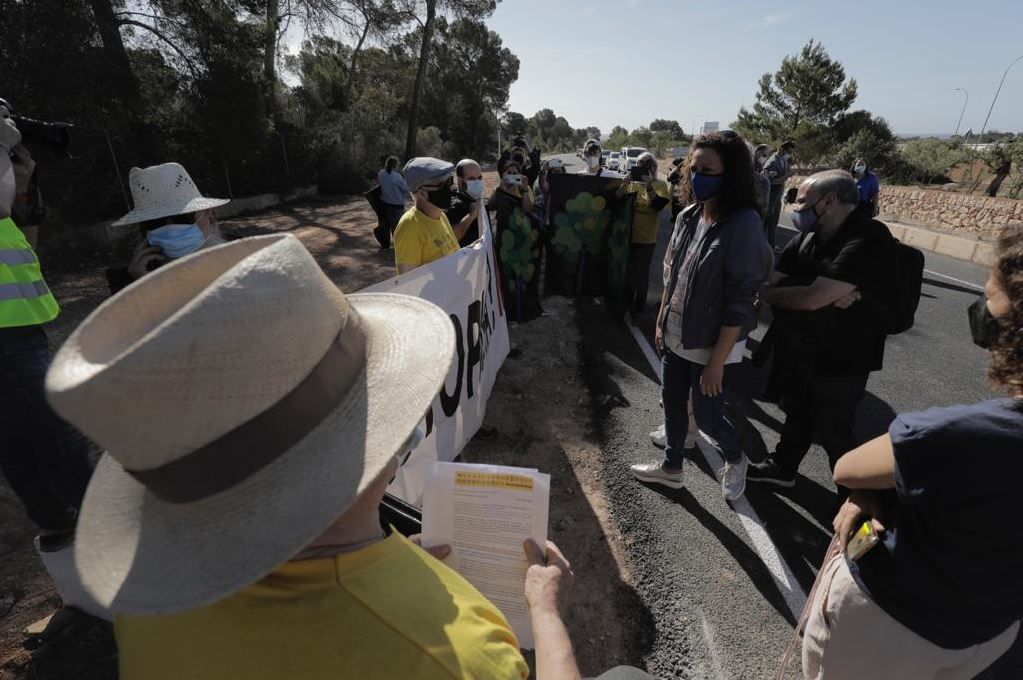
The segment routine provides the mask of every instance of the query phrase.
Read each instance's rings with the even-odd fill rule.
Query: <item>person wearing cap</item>
[[[451,208],[445,212],[461,248],[470,245],[480,238],[480,234],[477,221],[484,193],[484,189],[481,166],[474,159],[464,158],[455,167],[455,176],[457,188],[457,194],[453,197]]]
[[[382,529],[378,506],[455,359],[455,333],[446,313],[425,299],[393,294],[344,294],[330,281],[297,238],[289,234],[246,238],[173,262],[107,301],[78,327],[56,356],[46,382],[52,406],[94,438],[105,450],[84,500],[74,561],[85,589],[114,615],[121,680],[318,678],[523,679],[530,673],[506,618],[467,581],[404,536]],[[572,579],[571,566],[552,542],[543,550],[528,540],[523,549],[530,563],[523,586],[536,640],[538,679],[574,680],[580,677],[559,608]]]
[[[23,233],[11,217],[15,196],[25,190],[34,170],[34,161],[21,140],[21,134],[6,111],[0,119],[0,471],[22,504],[29,518],[39,529],[39,548],[45,551],[55,551],[65,547],[73,540],[77,516],[92,470],[88,457],[89,444],[81,433],[56,414],[45,400],[44,379],[50,363],[48,338],[43,325],[59,316],[59,306],[42,275],[39,259]]]
[[[397,271],[401,274],[455,252],[459,249],[458,238],[452,228],[445,211],[452,207],[452,177],[455,167],[449,162],[430,157],[417,157],[406,163],[403,173],[414,200],[414,206],[404,214],[399,222],[394,235],[395,258]]]
[[[624,175],[606,168],[601,163],[602,149],[600,143],[595,139],[590,139],[585,144],[583,150],[583,159],[586,165],[585,169],[580,171],[579,174],[606,178],[623,179]]]
[[[111,293],[115,293],[165,263],[192,253],[202,248],[220,244],[224,242],[219,230],[214,209],[228,203],[230,199],[208,198],[201,194],[185,168],[177,163],[172,162],[143,168],[134,167],[130,170],[128,182],[135,207],[112,224],[117,225],[138,224],[137,243],[127,266],[107,269],[106,274]]]
[[[630,193],[636,194],[635,208],[625,282],[623,310],[629,307],[634,314],[641,315],[646,312],[646,302],[649,285],[649,271],[657,239],[659,216],[670,200],[669,187],[665,181],[657,178],[657,159],[649,152],[643,152],[637,159],[636,164],[642,177],[640,182],[624,178],[616,193],[619,199]]]

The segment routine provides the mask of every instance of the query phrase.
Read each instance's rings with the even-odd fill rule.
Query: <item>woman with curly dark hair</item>
[[[1008,397],[899,416],[886,434],[844,455],[835,466],[835,482],[853,491],[833,522],[841,552],[826,562],[812,604],[803,644],[804,671],[807,678],[973,678],[1007,651],[1016,639],[1023,610],[1023,523],[1019,519],[1019,488],[1023,473],[1023,227],[1011,227],[1000,238],[997,263],[986,285],[986,298],[970,307],[970,324],[975,343],[992,350],[991,378],[995,385],[1008,391]]]
[[[682,488],[688,401],[691,389],[696,424],[718,444],[726,464],[720,472],[723,497],[732,501],[744,494],[747,464],[736,430],[735,372],[742,359],[749,331],[757,326],[755,304],[759,289],[768,276],[774,259],[763,232],[760,209],[755,196],[751,154],[744,139],[731,131],[706,135],[696,140],[686,165],[690,170],[685,182],[696,202],[679,213],[664,261],[664,288],[655,333],[657,348],[662,354],[662,389],[666,442],[663,461],[633,465],[631,469],[637,479],[674,488]]]

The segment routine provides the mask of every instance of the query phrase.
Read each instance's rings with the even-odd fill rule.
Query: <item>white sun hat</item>
[[[117,220],[112,224],[117,225],[137,223],[164,217],[169,217],[217,207],[229,203],[231,199],[209,198],[202,196],[189,174],[180,164],[171,162],[144,168],[133,167],[130,171],[128,181],[135,208]]]
[[[454,331],[446,312],[424,299],[392,294],[343,294],[330,281],[300,242],[292,234],[248,238],[198,252],[162,267],[102,304],[78,327],[55,356],[45,382],[52,407],[105,449],[87,491],[79,517],[75,547],[75,562],[86,591],[114,614],[160,614],[187,610],[215,602],[255,582],[298,553],[342,514],[405,447],[442,385],[454,358]]]

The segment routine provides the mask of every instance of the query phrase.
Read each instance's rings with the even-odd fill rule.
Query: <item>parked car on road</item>
[[[620,162],[620,153],[613,151],[610,152],[606,163],[606,167],[610,170],[618,171]]]
[[[610,154],[610,150],[602,150],[601,157],[601,165],[607,168],[607,164]]]
[[[616,170],[624,173],[630,171],[636,164],[638,157],[647,151],[647,148],[631,146],[622,148],[617,169]]]

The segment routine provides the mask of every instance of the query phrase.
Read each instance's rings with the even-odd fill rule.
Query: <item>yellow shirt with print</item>
[[[394,233],[395,264],[418,266],[434,261],[455,252],[460,248],[446,214],[442,213],[439,219],[433,219],[414,206],[401,217]]]
[[[632,234],[632,242],[639,244],[656,244],[658,227],[658,216],[660,211],[656,211],[651,207],[649,194],[643,183],[632,182],[629,188],[630,192],[636,193],[635,212]],[[665,181],[656,178],[653,183],[654,192],[659,197],[670,200],[670,193],[668,185]]]
[[[121,680],[253,680],[363,678],[434,680],[470,679],[523,680],[529,673],[513,632],[501,612],[458,574],[396,533],[361,550],[329,557],[288,562],[257,583],[214,604],[184,613],[160,616],[118,617],[115,622]]]

